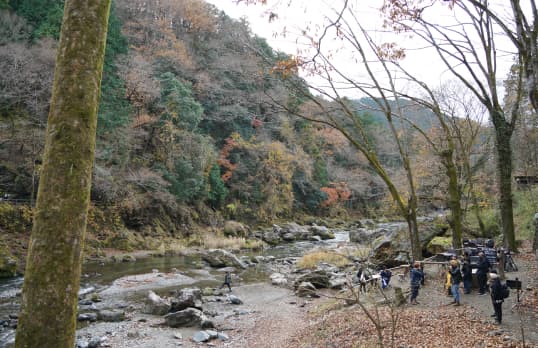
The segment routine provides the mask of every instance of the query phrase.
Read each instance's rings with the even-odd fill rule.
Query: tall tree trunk
[[[538,250],[538,213],[534,214],[534,221],[533,219],[534,225],[534,240],[532,244],[532,250],[533,252],[537,252]],[[538,258],[538,253],[536,255]]]
[[[75,339],[77,304],[81,264],[81,252],[83,247],[90,193],[91,177],[95,151],[95,136],[98,104],[110,7],[111,0],[66,0],[60,40],[57,56],[50,110],[47,128],[43,168],[38,191],[34,224],[30,242],[15,346],[32,348],[39,347],[73,348]]]
[[[510,125],[503,120],[499,119],[499,115],[495,111],[490,115],[495,125],[497,160],[497,169],[499,190],[500,198],[499,202],[502,228],[505,246],[512,250],[516,251],[515,233],[514,229],[513,210],[512,183],[512,164],[511,137],[513,129]]]
[[[441,155],[446,171],[449,180],[448,185],[448,192],[449,196],[448,203],[451,211],[451,215],[449,223],[452,229],[452,245],[454,249],[458,249],[462,248],[462,233],[463,229],[462,224],[462,213],[460,189],[458,182],[458,175],[456,167],[454,164],[453,154],[453,150],[446,150]]]
[[[416,196],[414,196],[408,200],[408,210],[406,218],[408,225],[411,244],[411,248],[413,260],[422,260],[422,250],[419,237],[419,233],[417,219],[417,201]]]

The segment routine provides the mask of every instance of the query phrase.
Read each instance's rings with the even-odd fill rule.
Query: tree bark
[[[534,215],[534,240],[532,244],[532,251],[536,252],[537,250],[538,252],[538,213],[537,213],[535,214]],[[537,255],[538,257],[538,254]]]
[[[512,180],[512,153],[510,141],[514,128],[504,121],[504,117],[500,117],[499,112],[492,111],[490,116],[495,126],[495,136],[497,156],[497,165],[498,183],[500,198],[499,205],[500,209],[502,229],[505,246],[514,251],[517,250],[516,246],[514,226],[513,213]]]
[[[95,137],[98,104],[110,7],[111,0],[66,0],[60,40],[57,56],[51,103],[47,127],[43,167],[38,192],[35,218],[29,247],[15,347],[40,347],[73,348],[75,340],[77,305],[80,278],[81,260],[90,195],[91,176],[95,152]]]
[[[456,167],[454,163],[453,152],[452,150],[447,150],[442,153],[442,160],[449,180],[448,185],[448,194],[449,192],[448,204],[451,211],[451,215],[449,223],[452,229],[452,246],[455,250],[462,248],[462,233],[463,229],[462,224],[462,213],[460,188],[458,182],[458,175]]]

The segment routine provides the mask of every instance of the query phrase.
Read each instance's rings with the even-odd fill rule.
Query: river
[[[106,290],[115,281],[123,277],[147,274],[157,271],[163,273],[179,272],[195,280],[187,285],[191,287],[215,287],[221,285],[223,273],[204,264],[199,256],[188,256],[170,255],[162,257],[147,257],[138,259],[134,262],[108,262],[104,263],[92,262],[83,265],[80,292],[97,290],[98,292]],[[241,256],[271,256],[277,259],[281,259],[301,256],[306,252],[315,248],[335,248],[349,242],[349,232],[344,230],[333,230],[335,238],[318,242],[306,241],[299,241],[266,248],[257,252],[244,252],[236,255]],[[19,310],[19,300],[23,281],[22,277],[13,278],[0,280],[0,324],[7,324],[10,317],[16,316]],[[268,274],[264,268],[256,267],[250,267],[240,273],[240,277],[235,283],[246,284],[268,280]],[[7,347],[14,341],[14,328],[0,325],[0,348]],[[165,293],[171,289],[165,287],[155,287],[156,293]],[[143,293],[133,294],[126,294],[126,296],[144,296],[148,293],[146,288]]]

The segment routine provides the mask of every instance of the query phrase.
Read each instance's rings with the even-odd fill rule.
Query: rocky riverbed
[[[214,345],[241,347],[252,346],[249,340],[261,336],[249,334],[249,330],[268,330],[267,340],[278,340],[287,335],[282,333],[306,323],[297,320],[313,300],[316,289],[323,288],[339,289],[356,271],[356,267],[368,257],[375,257],[376,245],[384,258],[393,257],[392,262],[405,262],[400,243],[406,239],[397,236],[405,233],[405,224],[376,225],[373,221],[343,229],[329,229],[323,226],[302,226],[292,223],[252,233],[255,236],[276,245],[256,254],[235,255],[223,250],[210,250],[179,256],[135,260],[132,256],[120,260],[133,262],[86,265],[80,293],[77,341],[78,347],[187,347],[200,342],[209,342]],[[20,280],[8,284],[0,296],[6,295],[0,306],[0,328],[0,347],[8,347],[12,344],[18,309],[16,301]],[[341,265],[320,264],[315,272],[297,268],[296,261],[306,252],[316,248],[336,250],[349,258],[347,264]],[[225,270],[233,273],[233,294],[217,290],[223,278]],[[355,251],[362,246],[352,240],[357,234],[369,242],[372,253],[358,257]],[[200,295],[191,304],[178,306],[177,302],[188,288]],[[272,335],[270,330],[278,330],[279,335]]]

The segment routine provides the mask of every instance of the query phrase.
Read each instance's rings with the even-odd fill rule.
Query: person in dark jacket
[[[222,285],[218,288],[221,289],[225,286],[227,286],[229,290],[229,292],[232,292],[231,285],[232,281],[231,278],[231,274],[228,270],[225,274],[224,283],[223,281]]]
[[[415,305],[419,303],[415,300],[418,296],[420,286],[422,281],[424,277],[423,272],[421,268],[421,266],[419,262],[415,262],[413,267],[410,272],[410,284],[411,290],[410,303]]]
[[[451,278],[451,292],[454,298],[453,304],[457,306],[460,306],[459,287],[462,280],[462,277],[459,265],[459,262],[454,259],[450,261],[450,266],[449,270]]]
[[[486,291],[487,283],[487,275],[490,269],[490,265],[488,261],[483,252],[479,252],[479,258],[477,266],[477,277],[479,288],[479,295],[484,295]]]
[[[382,289],[385,289],[388,285],[390,281],[392,275],[391,271],[384,267],[382,271],[380,273]]]
[[[471,293],[472,281],[472,268],[469,255],[466,253],[464,257],[463,263],[461,269],[464,288],[464,292],[465,294],[469,294]]]
[[[502,286],[498,274],[494,273],[489,274],[490,279],[490,283],[491,297],[494,310],[495,314],[496,322],[497,324],[501,324],[502,320],[502,304],[504,301]]]

